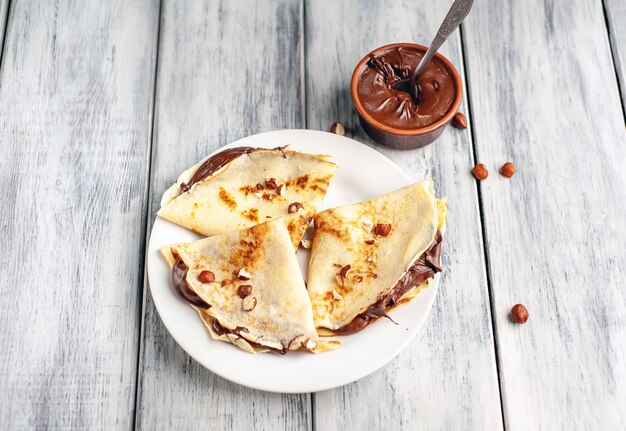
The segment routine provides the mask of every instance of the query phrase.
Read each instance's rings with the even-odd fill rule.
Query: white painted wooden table
[[[450,1],[268,0],[164,0],[50,1],[0,0],[0,246],[5,256],[0,262],[0,429],[304,429],[532,429],[626,429],[626,146],[624,116],[626,97],[626,2],[622,0],[481,0],[443,50],[462,73],[466,92],[461,110],[469,116],[467,131],[448,129],[433,146],[405,153],[376,146],[359,128],[347,88],[353,66],[365,53],[382,44],[401,41],[428,43]],[[352,137],[380,150],[416,179],[432,176],[451,203],[441,291],[425,327],[405,351],[383,369],[354,384],[317,394],[283,395],[263,393],[232,384],[203,369],[175,344],[157,315],[145,282],[144,249],[162,191],[181,170],[220,146],[245,135],[281,128],[327,129],[333,121],[343,121]],[[508,311],[517,301],[528,305],[531,320],[523,327],[509,322]],[[477,184],[468,171],[479,160],[493,171],[488,181]],[[498,177],[496,168],[511,159],[519,169],[512,181]]]

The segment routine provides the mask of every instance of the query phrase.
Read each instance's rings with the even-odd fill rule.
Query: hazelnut
[[[244,281],[252,279],[250,273],[247,272],[245,268],[241,268],[238,273],[238,277],[240,280],[244,280]]]
[[[255,187],[256,187],[257,190],[263,190],[264,186],[260,183],[257,183]]]
[[[481,181],[487,178],[489,174],[485,165],[481,163],[478,163],[471,171],[475,178]]]
[[[213,272],[207,270],[203,270],[198,276],[198,280],[202,283],[213,283],[215,280],[215,276]]]
[[[302,345],[305,349],[309,350],[313,350],[317,345],[316,341],[310,338],[306,340],[306,342]]]
[[[468,124],[466,118],[464,114],[460,112],[457,112],[453,118],[452,123],[455,128],[462,129],[466,129]]]
[[[363,229],[367,232],[370,232],[372,229],[374,225],[372,221],[368,219],[364,219],[362,223],[362,225]]]
[[[517,304],[512,307],[511,312],[511,316],[514,322],[518,323],[519,324],[525,324],[528,319],[529,315],[528,311],[524,305],[520,304]]]
[[[506,162],[500,169],[499,173],[503,176],[507,178],[511,178],[515,173],[515,167],[513,163],[511,162]]]
[[[347,274],[350,270],[351,269],[351,265],[349,264],[347,265],[346,265],[341,268],[339,273],[340,277],[345,278],[346,278]]]
[[[270,189],[275,189],[277,186],[276,179],[274,178],[270,178],[265,181],[265,183],[266,187]]]
[[[307,338],[303,335],[298,335],[288,343],[287,350],[297,350],[303,348],[309,350],[313,350],[317,344],[315,340]]]
[[[242,299],[245,298],[251,294],[252,290],[252,285],[240,285],[238,288],[238,294]]]
[[[286,185],[284,184],[282,184],[278,186],[276,190],[278,195],[283,196],[284,196],[285,191],[286,189]]]
[[[368,239],[370,240],[366,240],[365,243],[369,245],[373,245],[376,241],[375,239]]]
[[[341,122],[336,122],[332,124],[329,131],[332,133],[342,136],[346,135],[345,134],[345,129]]]
[[[247,296],[243,299],[243,307],[244,311],[251,311],[255,308],[257,304],[257,300],[255,296],[251,295]]]
[[[375,225],[373,230],[376,235],[384,236],[388,236],[390,232],[392,225],[388,223],[379,223]]]
[[[290,214],[298,212],[304,208],[302,204],[298,202],[292,202],[288,207],[288,213],[290,213]]]
[[[305,249],[311,249],[312,245],[312,241],[307,239],[302,239],[301,242],[302,247]]]

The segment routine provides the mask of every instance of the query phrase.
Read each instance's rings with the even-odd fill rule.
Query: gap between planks
[[[142,283],[142,290],[139,303],[140,305],[140,319],[137,350],[135,383],[134,404],[132,415],[132,424],[133,430],[137,430],[137,418],[139,399],[139,390],[141,382],[142,372],[141,361],[143,350],[143,340],[145,320],[146,297],[148,288],[147,273],[147,264],[148,260],[147,249],[150,234],[148,228],[151,224],[152,205],[150,200],[152,188],[152,183],[151,178],[152,172],[155,124],[156,97],[158,78],[159,51],[163,4],[163,0],[159,0],[159,9],[157,17],[154,66],[153,71],[153,89],[152,93],[149,144],[147,159],[147,185],[144,198],[146,213],[143,225],[143,232],[142,236],[144,240],[142,251],[144,258],[144,264],[141,275]]]
[[[6,45],[6,38],[8,31],[10,11],[11,11],[12,0],[6,0],[6,4],[5,9],[6,7],[5,16],[3,17],[4,27],[2,31],[1,30],[2,35],[0,53],[0,80],[2,76],[2,67],[4,56],[5,49]]]
[[[495,305],[493,298],[493,292],[490,257],[487,245],[484,212],[482,196],[481,181],[476,180],[477,184],[477,196],[478,202],[481,242],[483,247],[484,267],[486,278],[489,303],[489,307],[492,335],[494,343],[494,354],[498,384],[498,388],[502,426],[503,430],[506,430],[502,389],[501,367],[499,347],[496,324],[494,316],[496,312]],[[478,163],[477,159],[476,142],[475,132],[473,126],[473,114],[472,91],[470,87],[469,71],[467,67],[466,56],[465,35],[464,24],[460,24],[459,28],[461,51],[461,58],[466,91],[467,103],[467,115],[470,119],[469,126],[469,144],[474,164]]]
[[[622,83],[620,80],[620,74],[618,69],[618,65],[616,60],[617,54],[617,49],[611,36],[611,26],[609,16],[609,12],[606,4],[606,0],[601,0],[603,15],[607,37],[607,41],[609,45],[609,50],[611,57],[611,61],[613,65],[613,70],[615,75],[615,79],[620,97],[621,106],[622,110],[622,115],[626,124],[626,108],[624,104],[626,99],[626,95],[623,93],[626,89],[622,88]]]

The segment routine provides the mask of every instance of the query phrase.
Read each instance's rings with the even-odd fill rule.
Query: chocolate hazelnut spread
[[[256,148],[248,147],[238,147],[224,150],[210,157],[201,164],[187,183],[181,183],[180,188],[180,193],[183,193],[187,191],[196,183],[205,179],[223,167],[230,162],[242,155],[251,153],[257,150]]]
[[[365,311],[356,317],[348,324],[334,331],[339,335],[349,335],[360,331],[366,327],[374,318],[383,317],[389,318],[386,311],[397,305],[401,297],[411,289],[442,270],[440,266],[440,258],[442,234],[438,231],[434,240],[429,249],[425,251],[409,269],[406,273],[387,294],[382,297]]]
[[[457,90],[455,82],[450,71],[438,57],[433,57],[418,78],[415,99],[409,90],[409,81],[424,52],[414,47],[401,46],[392,48],[370,58],[358,79],[357,92],[363,107],[371,117],[383,124],[394,128],[410,130],[424,127],[433,124],[445,116],[453,105]]]
[[[193,305],[203,308],[210,308],[210,306],[195,293],[187,283],[186,278],[189,269],[182,259],[175,255],[174,258],[178,260],[175,263],[172,268],[172,282],[175,292],[184,299],[191,303]]]

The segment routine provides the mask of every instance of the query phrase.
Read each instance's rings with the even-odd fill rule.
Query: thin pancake
[[[446,200],[435,198],[432,180],[426,180],[362,203],[325,210],[315,216],[315,229],[308,275],[308,291],[312,302],[315,327],[338,330],[349,324],[358,316],[367,311],[374,317],[380,317],[386,312],[384,308],[370,308],[378,303],[393,306],[409,297],[412,289],[392,301],[383,301],[418,259],[434,246],[438,231],[445,232]],[[376,235],[376,224],[391,225],[387,236]],[[421,285],[422,280],[415,283]]]
[[[203,307],[196,302],[195,307],[215,338],[231,342],[250,352],[272,349],[282,352],[301,349],[313,351],[317,344],[317,335],[314,327],[310,302],[288,232],[282,219],[255,226],[251,228],[219,235],[186,244],[177,244],[163,247],[162,252],[171,267],[181,260],[187,268],[184,277],[186,284],[209,308]],[[252,285],[251,296],[256,297],[256,306],[250,311],[244,310],[244,300],[238,295],[238,288],[243,285]],[[214,275],[214,282],[202,283],[198,278],[203,271],[211,271]],[[250,276],[249,280],[241,280],[246,273]],[[216,319],[218,326],[210,319]]]
[[[327,160],[328,156],[307,154],[283,149],[257,149],[245,148],[225,150],[200,162],[183,173],[174,185],[165,192],[158,215],[168,220],[207,236],[246,228],[278,218],[284,218],[295,249],[296,249],[317,208],[324,198],[336,168],[335,164]],[[301,208],[296,212],[289,212],[290,204],[292,209]]]

